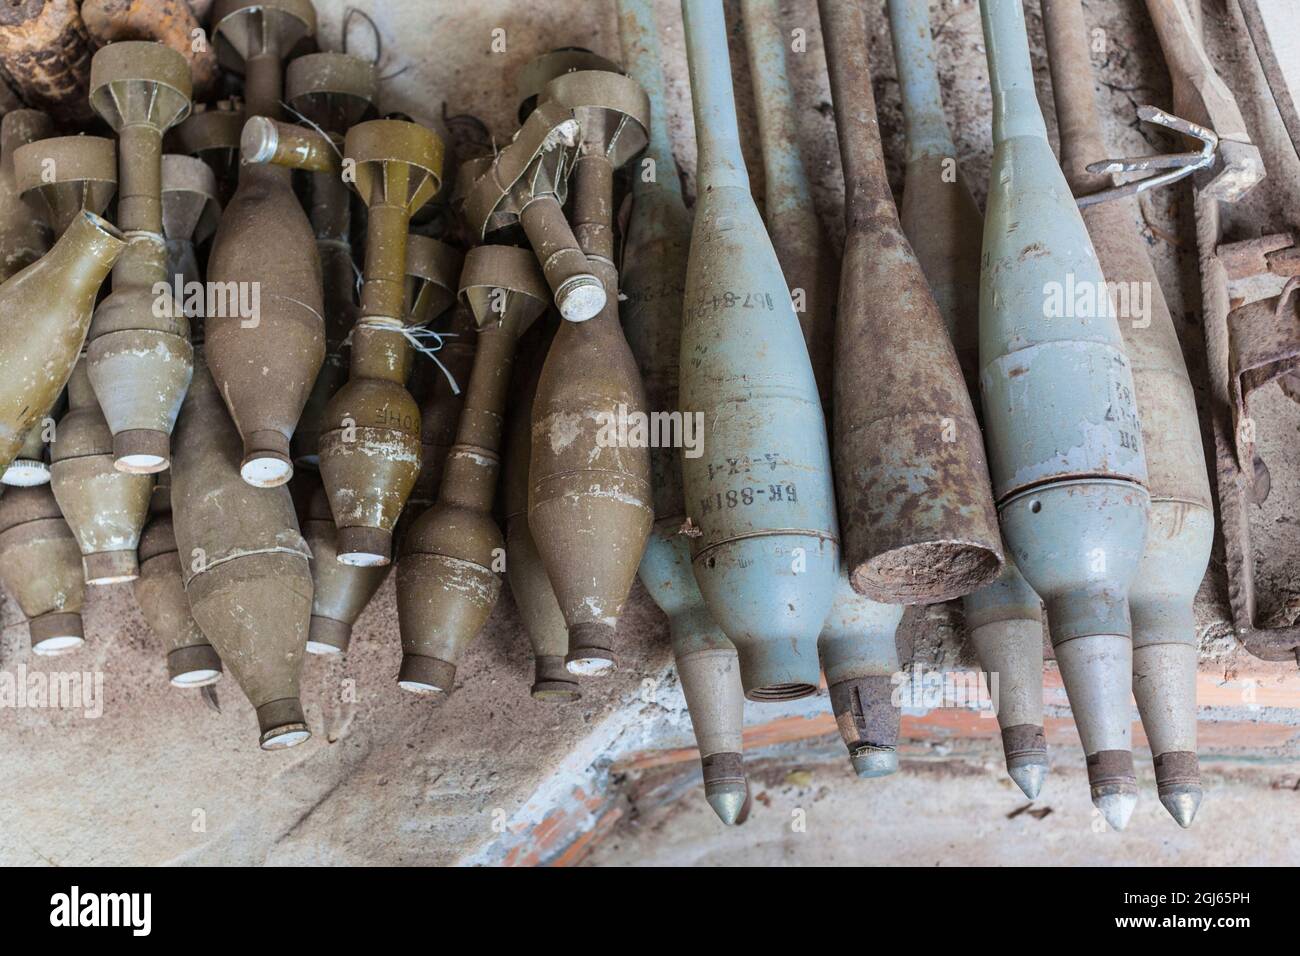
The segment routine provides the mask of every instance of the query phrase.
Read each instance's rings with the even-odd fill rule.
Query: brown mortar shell
[[[186,60],[187,86],[192,75],[193,93],[199,97],[206,95],[218,76],[216,57],[209,43],[195,43],[195,31],[200,29],[199,19],[193,10],[194,4],[185,0],[85,0],[81,5],[81,14],[90,38],[100,47],[121,41],[146,39],[156,41],[182,55]]]
[[[273,751],[287,748],[303,742],[311,736],[298,697],[283,698],[260,705],[255,709],[260,729],[259,744],[263,750]]]
[[[49,485],[9,488],[0,499],[0,580],[29,621],[49,615],[79,614],[84,600],[84,580],[76,541],[60,512]],[[56,623],[52,617],[46,625]]]
[[[397,582],[398,607],[404,654],[436,658],[455,665],[488,619],[499,595],[505,543],[492,511],[500,469],[500,446],[510,373],[518,337],[544,308],[545,301],[525,294],[506,293],[501,300],[501,312],[481,329],[455,443],[449,453],[437,502],[414,523],[404,541]],[[462,283],[479,274],[481,267],[497,275],[503,291],[514,286],[508,265],[520,259],[502,249],[478,247],[467,256]]]
[[[454,441],[476,348],[477,332],[472,314],[467,307],[455,309],[448,331],[455,337],[448,337],[438,352],[439,360],[460,388],[459,394],[454,393],[446,375],[432,362],[419,364],[417,372],[424,394],[420,404],[421,426],[421,463],[419,472],[402,519],[404,525],[415,519],[436,500],[443,474],[447,455]]]
[[[49,247],[51,239],[50,229],[22,198],[16,182],[13,154],[20,147],[50,136],[54,126],[47,115],[36,110],[18,109],[5,114],[0,123],[0,283],[41,257]]]
[[[337,533],[324,489],[317,481],[315,490],[311,495],[306,515],[301,522],[303,535],[312,552],[311,569],[314,584],[310,641],[319,641],[346,651],[351,628],[387,576],[388,566],[358,567],[343,564],[337,560]]]
[[[1154,755],[1154,765],[1159,794],[1164,794],[1185,788],[1201,788],[1201,778],[1198,757],[1195,752],[1169,752]]]
[[[873,96],[864,15],[858,7],[822,1],[820,6],[847,190],[847,233],[836,331],[833,454],[845,561],[854,590],[874,600],[890,603],[932,603],[968,594],[998,577],[1004,559],[982,436],[951,340],[919,263],[902,230],[886,174]]]
[[[102,215],[116,191],[118,181],[116,143],[111,139],[88,136],[67,136],[45,138],[18,148],[13,157],[16,186],[26,200],[41,211],[47,223],[56,235],[62,235],[84,210]]]
[[[352,625],[346,622],[313,614],[310,621],[306,652],[321,655],[342,654],[347,652],[350,644]]]
[[[7,468],[23,444],[28,433],[53,408],[74,367],[88,328],[97,291],[123,248],[120,232],[94,214],[86,213],[75,221],[48,253],[0,285],[0,468]]]
[[[86,98],[90,69],[91,46],[79,5],[69,0],[21,0],[5,4],[0,10],[0,63],[8,83],[14,87],[28,105],[48,112],[62,124],[83,124],[93,117]]]
[[[84,629],[80,613],[62,612],[53,612],[33,618],[29,622],[29,636],[33,652],[43,656],[54,656],[74,650],[84,644]]]
[[[245,91],[249,115],[279,116],[284,71],[283,60],[300,40],[315,34],[317,23],[316,12],[311,0],[216,0],[210,21],[219,63],[228,69],[246,74]]]
[[[236,186],[239,142],[245,116],[244,111],[226,101],[211,108],[197,107],[190,117],[174,128],[168,142],[172,148],[203,161],[212,171],[218,187],[218,197],[223,206],[231,198]]]
[[[416,234],[407,236],[404,307],[405,323],[412,326],[423,326],[440,317],[456,301],[458,282],[463,266],[464,257],[460,250],[448,243]]]
[[[124,473],[114,466],[113,439],[90,385],[86,359],[80,360],[68,382],[69,410],[58,424],[51,447],[51,488],[85,558],[86,582],[94,585],[133,579],[138,572],[135,553],[148,514],[153,484],[153,476]]]
[[[592,676],[608,673],[617,666],[617,657],[614,650],[617,630],[613,625],[598,621],[583,621],[572,625],[568,632],[568,652],[565,659],[567,669],[573,674]]]
[[[1087,755],[1087,770],[1090,785],[1095,796],[1113,792],[1136,793],[1136,779],[1133,756],[1130,750],[1101,751]]]
[[[310,552],[300,532],[288,488],[255,488],[240,477],[241,442],[205,365],[200,360],[178,424],[172,473],[173,523],[186,591],[194,618],[254,708],[297,696],[312,603]]]
[[[889,676],[882,675],[841,681],[829,686],[831,706],[840,735],[851,754],[864,746],[879,749],[893,748],[897,746],[901,721],[901,711],[892,701],[893,685]]]
[[[174,682],[185,674],[203,670],[222,670],[220,659],[193,618],[185,588],[171,518],[163,514],[153,518],[145,528],[139,547],[139,574],[134,583],[135,597],[148,625],[163,646],[170,677]],[[192,682],[183,682],[177,686],[202,686]]]
[[[325,341],[325,357],[308,396],[291,441],[292,457],[295,464],[318,465],[320,436],[326,427],[326,412],[330,399],[347,383],[348,367],[345,345],[359,313],[356,301],[353,261],[350,246],[340,241],[322,240],[317,243],[322,267]],[[345,207],[342,222],[349,221]]]
[[[207,277],[210,283],[245,283],[237,288],[258,289],[256,324],[237,315],[209,315],[204,319],[207,359],[222,397],[245,442],[246,473],[257,482],[282,483],[292,474],[288,444],[326,354],[321,266],[313,231],[287,180],[276,169],[248,165],[241,175],[239,187],[224,211],[209,258]]]
[[[252,116],[245,124],[240,136],[240,149],[243,162],[247,164],[267,164],[305,171],[338,175],[340,170],[340,160],[334,146],[328,137],[312,129],[261,116]]]
[[[1025,724],[1003,728],[1001,733],[1006,761],[1027,756],[1046,756],[1047,748],[1043,726]]]
[[[172,685],[181,688],[191,688],[207,686],[220,680],[224,670],[220,657],[211,645],[206,643],[176,648],[168,653],[166,659],[169,680]]]

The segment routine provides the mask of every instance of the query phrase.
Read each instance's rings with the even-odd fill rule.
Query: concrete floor
[[[219,687],[220,713],[198,696],[166,686],[161,655],[124,585],[95,589],[86,614],[87,650],[56,665],[104,675],[103,717],[29,708],[0,714],[0,748],[7,766],[0,784],[0,863],[350,863],[354,864],[739,862],[760,863],[1297,862],[1300,850],[1277,823],[1295,808],[1295,722],[1300,696],[1278,669],[1265,668],[1256,688],[1278,687],[1268,719],[1284,728],[1274,746],[1227,747],[1210,769],[1213,789],[1195,831],[1180,833],[1151,797],[1124,836],[1097,832],[1074,750],[1063,743],[1044,803],[1021,814],[994,747],[953,752],[924,729],[900,776],[867,786],[850,779],[826,726],[795,741],[753,746],[756,806],[747,825],[725,832],[698,793],[698,766],[678,759],[670,771],[622,770],[618,760],[690,746],[689,729],[669,666],[665,620],[638,585],[620,627],[624,664],[614,678],[586,684],[583,702],[563,708],[534,702],[526,695],[531,669],[526,639],[508,592],[464,662],[456,695],[437,710],[394,685],[400,652],[391,576],[359,623],[347,662],[307,661],[302,689],[313,741],[280,755],[258,752],[252,710],[231,681]],[[501,142],[513,131],[513,75],[535,55],[557,46],[579,45],[619,58],[613,0],[476,0],[318,0],[321,46],[337,50],[345,5],[369,11],[383,39],[381,106],[437,126],[443,114],[474,113]],[[1173,145],[1135,127],[1135,103],[1168,104],[1169,84],[1140,0],[1088,0],[1088,17],[1105,32],[1107,51],[1097,64],[1111,148],[1127,156]],[[961,159],[982,202],[991,151],[984,56],[975,0],[935,0],[946,100]],[[798,134],[814,179],[818,210],[837,240],[842,234],[842,190],[814,0],[783,2],[786,23],[809,30],[808,54],[792,64],[803,109]],[[1192,246],[1178,190],[1144,200],[1150,246],[1196,378],[1199,357]],[[658,3],[670,87],[669,111],[678,162],[693,183],[694,149],[679,15],[673,0]],[[868,0],[876,92],[893,183],[900,188],[901,122],[883,0]],[[1213,566],[1197,606],[1209,675],[1256,677],[1227,634],[1221,566]],[[1297,470],[1277,460],[1272,508],[1259,519],[1281,557],[1273,566],[1294,569]],[[923,612],[910,614],[900,641],[929,661],[951,666],[964,659],[960,642]],[[1237,53],[1241,29],[1208,6],[1212,46],[1230,83],[1252,82]],[[0,669],[56,667],[32,660],[17,607],[5,603]],[[1260,430],[1293,454],[1296,406],[1277,402]],[[1242,231],[1298,220],[1284,193],[1255,199],[1265,207]],[[1036,3],[1026,5],[1048,125],[1053,119]],[[733,49],[742,117],[752,131],[743,48],[736,34]],[[823,716],[827,702],[814,697],[787,719],[798,722]],[[1286,573],[1269,578],[1281,608],[1292,602]],[[752,705],[747,716],[754,726],[781,715]],[[506,29],[506,52],[488,49],[496,28]],[[366,31],[354,23],[352,52],[366,49]],[[761,166],[750,152],[755,193],[762,196]],[[1207,719],[1264,720],[1248,710]],[[806,831],[790,830],[796,809],[806,811]],[[646,681],[663,692],[646,700]]]

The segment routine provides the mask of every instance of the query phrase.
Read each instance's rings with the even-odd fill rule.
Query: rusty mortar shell
[[[166,268],[169,281],[183,290],[181,305],[190,324],[191,342],[200,344],[203,339],[202,321],[205,303],[190,293],[203,280],[195,248],[211,237],[216,228],[220,213],[216,178],[210,167],[199,158],[178,154],[164,154],[162,158],[162,218],[167,260]]]
[[[464,192],[463,214],[473,234],[480,239],[507,222],[519,222],[542,267],[561,315],[570,322],[584,322],[599,314],[605,305],[605,288],[593,271],[562,211],[580,132],[578,121],[560,102],[539,103],[511,140],[481,172],[476,165],[470,169],[480,174]]]
[[[349,188],[336,169],[346,130],[371,114],[377,90],[375,64],[360,58],[338,53],[317,53],[293,59],[286,70],[285,94],[292,107],[331,138],[334,170],[312,173],[310,215],[322,266],[324,297],[326,349],[324,361],[308,397],[292,441],[294,464],[319,465],[319,436],[325,428],[325,413],[329,400],[347,382],[346,342],[358,315],[351,234],[351,200]]]
[[[1214,535],[1214,515],[1194,393],[1171,316],[1149,256],[1135,225],[1140,215],[1135,197],[1088,206],[1082,213],[1108,286],[1116,297],[1130,296],[1129,307],[1117,318],[1132,372],[1148,471],[1150,524],[1142,560],[1128,592],[1133,638],[1133,690],[1152,751],[1160,801],[1183,828],[1190,825],[1203,798],[1196,749],[1196,679],[1199,647],[1192,604],[1209,562]],[[1107,157],[1092,86],[1087,27],[1079,0],[1043,0],[1042,9],[1051,61],[1054,94],[1061,137],[1061,162],[1070,185],[1079,195],[1112,186],[1110,177],[1090,174],[1085,167]],[[1145,289],[1146,309],[1134,308]]]
[[[899,218],[938,304],[978,415],[978,357],[980,264],[983,218],[961,170],[943,110],[928,11],[916,4],[890,0],[889,13],[896,65],[900,84],[907,142],[904,191]],[[1041,603],[1008,555],[998,580],[962,598],[969,638],[993,693],[1009,774],[1030,800],[1038,795],[1049,768],[1043,728],[1043,640]]]
[[[535,108],[544,89],[551,80],[566,73],[591,70],[619,73],[621,69],[618,64],[583,47],[561,47],[542,54],[525,65],[516,75],[516,97],[520,104],[518,110],[518,120],[522,125]]]
[[[614,72],[586,71],[566,74],[549,82],[534,116],[558,102],[573,113],[580,125],[572,218],[576,238],[593,274],[601,280],[606,302],[598,314],[585,322],[563,322],[548,353],[534,401],[527,518],[569,629],[568,672],[588,676],[608,673],[615,665],[614,639],[618,620],[638,569],[653,519],[648,443],[619,428],[644,416],[646,407],[639,371],[619,323],[612,213],[614,171],[645,147],[650,104],[637,82]]]
[[[218,184],[218,199],[222,206],[229,202],[235,190],[238,173],[240,138],[245,119],[244,108],[227,99],[211,106],[196,103],[189,117],[175,127],[169,139],[172,150],[200,159],[211,168]]]
[[[81,5],[81,14],[88,33],[97,48],[119,41],[148,39],[160,42],[184,55],[187,60],[187,71],[192,75],[195,96],[205,96],[218,77],[217,57],[209,44],[195,42],[200,23],[195,4],[186,0],[85,0]]]
[[[88,330],[97,292],[124,247],[122,234],[93,212],[86,211],[70,225],[47,254],[0,284],[0,467],[7,469],[23,446],[29,432],[49,414],[71,374]]]
[[[1126,825],[1138,797],[1131,749],[1132,640],[1127,594],[1144,552],[1148,515],[1147,473],[1131,368],[1105,290],[1102,271],[1069,187],[1051,149],[1035,92],[1022,6],[1014,0],[980,0],[994,99],[994,154],[984,236],[980,307],[981,388],[994,487],[1004,536],[1025,579],[1045,603],[1056,656],[1086,754],[1094,804],[1115,830]],[[1070,294],[1068,289],[1092,290],[1092,297]],[[1053,307],[1053,293],[1061,293],[1061,309]]]
[[[902,710],[893,700],[895,677],[901,670],[894,637],[903,612],[902,605],[877,603],[856,593],[845,576],[841,576],[830,611],[817,641],[835,722],[858,777],[871,778],[892,774],[898,770],[897,749]]]
[[[632,176],[633,203],[625,234],[620,275],[621,311],[626,337],[641,370],[647,409],[673,411],[680,407],[678,398],[681,322],[691,228],[672,151],[665,106],[666,89],[652,0],[620,0],[618,7],[624,55],[630,75],[646,90],[650,104],[649,142],[641,162],[653,161],[654,176]],[[637,573],[642,583],[669,620],[675,661],[701,757],[706,799],[724,824],[735,825],[748,795],[743,763],[743,692],[735,647],[712,618],[694,578],[688,537],[680,532],[686,516],[679,448],[651,448],[651,482],[655,520]]]
[[[242,166],[237,190],[226,204],[209,258],[207,281],[247,299],[234,309],[224,308],[205,318],[206,353],[211,373],[245,444],[243,476],[251,484],[264,488],[287,482],[293,471],[289,442],[324,358],[325,344],[321,266],[312,228],[291,187],[289,169],[273,165],[249,164]],[[280,118],[283,87],[283,58],[298,40],[315,32],[315,11],[309,0],[223,0],[213,7],[213,28],[219,57],[226,63],[242,61],[246,79],[246,117]]]
[[[84,597],[84,585],[78,548],[49,487],[41,486],[9,488],[0,500],[0,581],[19,606],[28,623],[33,651],[38,655],[50,656],[74,650],[85,643],[81,615]]]
[[[181,564],[174,533],[171,515],[167,513],[151,517],[140,538],[139,551],[139,574],[133,585],[137,602],[150,628],[163,644],[169,681],[173,687],[184,688],[202,687],[218,682],[223,672],[221,659],[193,618],[184,586]]]
[[[50,113],[58,122],[76,125],[83,124],[92,118],[85,95],[92,46],[79,10],[81,4],[65,0],[55,2],[28,0],[24,2],[6,4],[0,12],[0,66],[5,78],[5,85],[16,90],[24,103]]]
[[[340,170],[340,157],[329,137],[312,129],[261,116],[253,116],[246,122],[241,134],[240,146],[242,159],[245,164],[267,164],[316,173],[328,173],[337,176]]]
[[[24,199],[39,212],[56,236],[62,235],[83,210],[103,214],[117,187],[116,147],[112,139],[80,135],[41,139],[16,149],[14,155],[15,182]]]
[[[192,374],[193,358],[188,319],[171,292],[162,217],[162,139],[164,132],[189,114],[191,89],[189,61],[179,52],[157,42],[125,41],[102,47],[92,58],[90,100],[93,108],[119,135],[118,223],[129,243],[114,271],[113,291],[98,307],[89,333],[88,372],[112,435],[116,468],[133,473],[154,473],[168,468],[170,436]]]
[[[1002,569],[1003,555],[980,428],[951,341],[925,275],[905,235],[888,184],[872,94],[864,13],[855,5],[821,3],[820,8],[846,185],[846,246],[836,331],[834,417],[834,455],[846,562],[853,587],[861,594],[886,603],[933,603],[962,596],[995,579]],[[864,381],[862,369],[874,369]]]
[[[420,404],[421,432],[420,470],[399,522],[397,536],[399,540],[414,521],[436,501],[447,455],[454,442],[464,400],[464,388],[473,367],[477,326],[472,310],[457,297],[464,257],[459,249],[438,240],[413,234],[408,237],[406,306],[408,324],[425,326],[450,309],[449,325],[443,332],[446,339],[436,353],[441,366],[431,362],[419,364],[413,390]]]
[[[81,550],[86,583],[94,586],[134,580],[139,572],[136,550],[148,514],[153,482],[152,475],[128,473],[114,467],[113,439],[93,391],[88,372],[89,361],[84,355],[77,363],[68,382],[68,411],[58,423],[51,446],[51,487]]]
[[[741,11],[755,101],[764,172],[764,220],[796,306],[823,406],[830,413],[835,312],[840,283],[840,260],[816,213],[811,190],[799,144],[796,101],[786,62],[786,41],[777,0],[743,0]]]
[[[352,332],[349,380],[326,405],[325,430],[319,441],[320,467],[338,529],[337,560],[356,565],[387,564],[391,559],[393,528],[418,476],[420,460],[420,410],[406,388],[414,353],[406,329],[407,231],[411,215],[436,195],[440,182],[442,143],[430,130],[411,122],[378,119],[353,127],[346,136],[345,155],[355,168],[355,188],[370,209],[359,317]]]
[[[51,240],[50,229],[22,198],[15,175],[14,152],[21,147],[52,135],[54,126],[48,115],[36,110],[18,109],[6,113],[0,123],[0,283],[36,260],[48,250]]]
[[[454,688],[456,670],[464,651],[486,623],[499,595],[505,543],[492,511],[500,468],[500,451],[511,368],[518,337],[544,312],[550,295],[535,258],[526,250],[504,246],[479,246],[466,253],[459,292],[478,322],[477,346],[454,445],[448,454],[437,501],[411,527],[404,540],[397,573],[397,596],[403,655],[397,683],[404,689],[445,699]]]
[[[257,488],[242,480],[242,442],[199,352],[193,381],[178,421],[172,473],[173,523],[184,583],[193,616],[256,711],[262,749],[275,750],[301,743],[311,735],[299,700],[300,673],[309,629],[313,591],[309,549],[300,532],[290,492],[286,487]]]
[[[717,0],[684,0],[682,5],[699,152],[699,184],[684,296],[680,365],[680,406],[684,416],[705,416],[700,454],[682,457],[687,520],[700,533],[690,539],[695,578],[713,618],[737,648],[745,695],[752,700],[788,700],[815,693],[820,677],[815,643],[831,604],[839,569],[838,534],[826,426],[808,353],[785,279],[750,192],[739,140],[722,4]]]
[[[534,660],[534,679],[529,692],[535,700],[557,703],[573,702],[581,698],[581,686],[564,666],[569,643],[566,623],[527,521],[532,407],[545,356],[555,333],[549,321],[540,322],[521,341],[512,390],[505,443],[501,494],[506,535],[506,577],[529,638]]]
[[[312,612],[306,646],[306,653],[327,656],[345,655],[349,647],[353,625],[387,576],[389,566],[357,567],[337,562],[335,553],[337,533],[327,496],[318,477],[308,472],[302,472],[300,480],[310,488],[307,506],[300,514],[302,533],[311,551],[311,567],[313,582]]]

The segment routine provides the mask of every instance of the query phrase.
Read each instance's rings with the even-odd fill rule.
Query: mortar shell
[[[173,687],[188,688],[205,686],[219,681],[223,670],[220,657],[194,620],[186,593],[170,514],[154,516],[146,526],[141,538],[139,552],[140,572],[134,583],[134,594],[149,627],[163,645],[169,680]]]
[[[61,514],[50,487],[43,485],[8,489],[0,500],[0,580],[28,620],[33,652],[48,656],[73,650],[85,643],[80,614],[84,597],[84,585],[79,553],[76,541]]]

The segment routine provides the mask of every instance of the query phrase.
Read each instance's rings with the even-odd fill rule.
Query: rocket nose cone
[[[1035,760],[1031,762],[1009,760],[1007,766],[1009,775],[1027,798],[1033,800],[1038,797],[1048,772],[1049,767],[1046,761]]]
[[[872,778],[885,776],[895,773],[898,769],[898,759],[896,751],[872,749],[859,751],[851,756],[851,762],[859,778]]]
[[[706,784],[705,791],[706,799],[720,820],[727,826],[735,826],[738,822],[748,794],[747,784],[725,783],[723,784]]]
[[[1137,794],[1126,792],[1112,792],[1093,796],[1093,802],[1111,828],[1116,831],[1124,830],[1130,819],[1137,802]]]
[[[1189,828],[1197,813],[1203,797],[1203,792],[1200,788],[1192,787],[1184,787],[1173,791],[1160,794],[1160,801],[1170,814],[1182,828]]]

